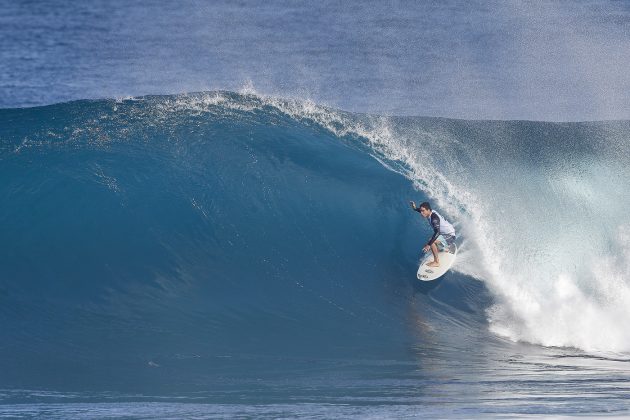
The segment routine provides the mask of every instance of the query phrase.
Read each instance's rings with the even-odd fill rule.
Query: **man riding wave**
[[[442,250],[450,250],[452,245],[455,243],[456,236],[454,227],[444,218],[438,213],[432,210],[430,204],[427,202],[422,202],[418,208],[413,200],[410,203],[414,211],[418,211],[430,224],[434,232],[427,244],[423,247],[423,251],[427,252],[431,249],[434,259],[435,260],[426,264],[431,267],[439,267],[439,252],[436,242],[440,245]]]

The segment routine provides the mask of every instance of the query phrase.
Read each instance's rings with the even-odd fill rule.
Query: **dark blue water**
[[[0,416],[12,418],[143,418],[358,417],[362,418],[627,415],[630,372],[630,189],[630,109],[628,99],[628,8],[624,2],[467,2],[364,3],[212,2],[0,2]],[[415,279],[420,250],[432,232],[409,207],[408,201],[429,201],[456,226],[461,243],[456,264],[440,281],[423,285]],[[508,118],[575,121],[617,119],[599,122],[499,121]]]
[[[617,331],[616,341],[601,342],[588,323],[605,322],[610,310],[623,317],[607,325],[611,334],[623,327],[625,301],[598,306],[599,294],[580,288],[591,312],[576,320],[577,330],[543,317],[544,328],[533,313],[512,303],[511,286],[522,300],[548,283],[565,284],[551,276],[527,283],[510,275],[524,266],[517,260],[497,276],[472,237],[465,238],[456,270],[428,287],[414,280],[419,250],[431,231],[408,207],[408,199],[430,199],[458,218],[463,232],[475,225],[468,195],[458,195],[454,185],[448,199],[432,191],[434,180],[414,176],[419,173],[392,141],[412,132],[424,134],[406,145],[408,155],[423,149],[434,155],[449,132],[452,154],[435,160],[445,172],[471,158],[495,137],[511,131],[513,141],[501,158],[530,167],[529,156],[543,163],[538,153],[562,152],[564,140],[576,148],[574,161],[604,155],[592,139],[613,143],[630,131],[627,123],[575,124],[476,122],[421,118],[387,119],[380,118],[340,112],[303,103],[219,92],[189,96],[149,97],[123,101],[81,101],[45,107],[0,110],[0,222],[1,248],[0,257],[0,372],[2,413],[10,416],[77,417],[302,416],[463,416],[495,414],[625,413],[628,375],[627,333]],[[563,293],[539,300],[537,305],[552,305],[558,320],[573,313],[561,301]],[[479,144],[470,150],[462,141],[474,135]],[[570,284],[582,288],[578,271]],[[508,249],[496,256],[508,259],[514,251]],[[548,135],[560,140],[545,147]],[[498,200],[502,189],[491,185]],[[515,225],[510,232],[530,231]],[[422,183],[431,194],[416,189]],[[561,206],[565,196],[550,204]]]

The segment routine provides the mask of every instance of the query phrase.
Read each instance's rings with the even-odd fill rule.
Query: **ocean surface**
[[[221,90],[239,91],[244,87],[254,86],[258,92],[276,96],[306,99],[347,111],[394,115],[451,117],[471,119],[520,119],[554,121],[630,119],[630,2],[617,0],[535,1],[468,0],[364,1],[216,0],[212,1],[110,0],[0,0],[0,108],[49,104],[74,100]]]
[[[624,2],[413,2],[375,3],[358,9],[350,3],[237,2],[9,2],[0,3],[0,418],[443,418],[555,416],[630,416],[630,103],[627,98],[628,7]],[[421,283],[415,277],[422,247],[433,232],[409,204],[409,200],[429,202],[457,228],[460,246],[455,267],[437,282]]]

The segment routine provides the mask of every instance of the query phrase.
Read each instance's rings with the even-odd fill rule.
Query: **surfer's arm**
[[[421,213],[421,207],[417,207],[414,201],[410,201],[410,203],[412,207],[413,210],[419,213]]]
[[[434,232],[427,245],[430,246],[435,242],[440,234],[440,219],[435,214],[431,214],[431,225],[434,231]]]

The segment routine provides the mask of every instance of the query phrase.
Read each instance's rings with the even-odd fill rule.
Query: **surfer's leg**
[[[439,262],[438,249],[436,244],[435,241],[432,245],[431,243],[431,249],[434,259],[434,261],[427,264],[427,266],[434,267],[435,267],[439,266]]]

